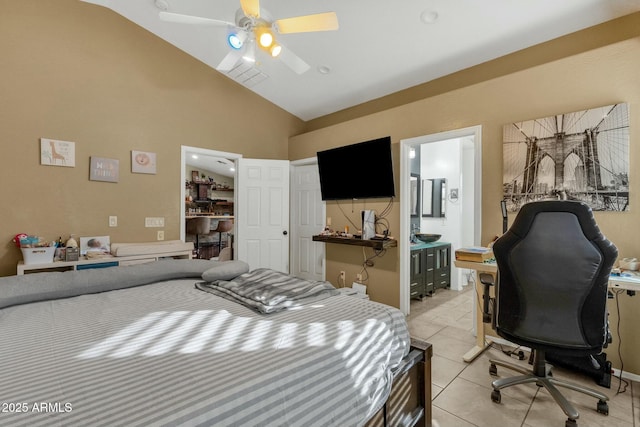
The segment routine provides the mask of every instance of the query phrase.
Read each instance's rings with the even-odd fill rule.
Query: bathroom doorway
[[[410,311],[410,237],[412,230],[412,224],[422,232],[442,235],[441,240],[451,243],[451,290],[462,290],[467,281],[467,276],[453,265],[454,251],[459,247],[480,244],[481,228],[481,126],[471,127],[412,138],[400,141],[400,190],[401,200],[406,201],[400,204],[400,309],[407,315]],[[419,183],[447,182],[445,186],[439,186],[440,191],[430,195],[419,190],[418,199],[419,209],[415,210],[412,203],[412,178],[418,176]],[[427,203],[426,198],[433,198],[438,195],[438,203]]]

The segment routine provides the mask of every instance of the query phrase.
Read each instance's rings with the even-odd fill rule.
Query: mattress
[[[3,368],[0,372],[0,425],[25,426],[164,426],[187,425],[244,426],[360,426],[383,405],[390,390],[394,368],[408,352],[410,341],[404,315],[396,308],[339,294],[298,309],[262,315],[246,307],[195,288],[196,278],[163,281],[131,288],[12,306],[0,309],[0,358]]]

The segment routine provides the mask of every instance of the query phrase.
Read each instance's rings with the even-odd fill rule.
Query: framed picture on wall
[[[137,151],[133,150],[131,154],[132,173],[152,174],[156,174],[156,153],[150,152]]]
[[[40,145],[41,165],[61,166],[68,167],[75,167],[75,143],[73,142],[41,138],[40,141]]]
[[[515,212],[524,204],[531,201],[547,199],[578,200],[587,204],[595,211],[628,211],[630,197],[629,174],[630,132],[629,109],[627,102],[507,124],[503,128],[503,197],[508,211]]]
[[[119,179],[119,160],[99,157],[90,157],[90,180],[95,181],[113,182],[117,183]]]

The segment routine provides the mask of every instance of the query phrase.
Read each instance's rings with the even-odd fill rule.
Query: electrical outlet
[[[362,281],[362,274],[356,274],[356,282],[357,282],[361,283]]]
[[[326,224],[326,225],[330,227],[332,225],[332,221],[331,217],[327,217]]]
[[[160,240],[164,240],[164,232],[163,230],[159,230],[158,232],[157,230],[157,240],[162,241]]]
[[[117,227],[117,216],[109,216],[109,227]]]
[[[342,284],[344,284],[346,279],[346,272],[344,271],[340,271],[340,275],[339,280],[340,280]]]

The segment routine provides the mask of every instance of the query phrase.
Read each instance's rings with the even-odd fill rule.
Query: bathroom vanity
[[[451,257],[451,243],[439,242],[429,243],[419,243],[411,244],[410,269],[410,297],[420,299],[431,294],[437,289],[450,287],[451,267],[450,263]]]

